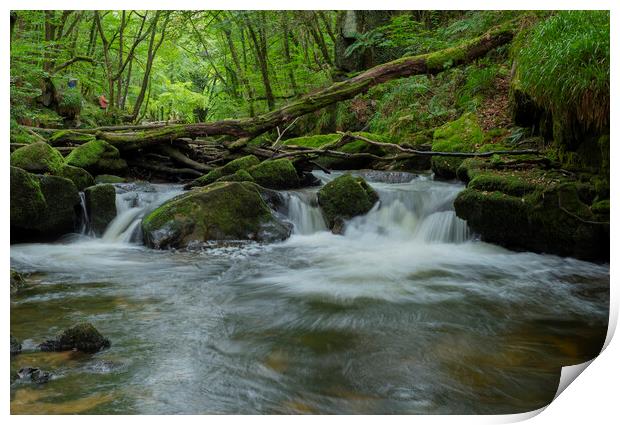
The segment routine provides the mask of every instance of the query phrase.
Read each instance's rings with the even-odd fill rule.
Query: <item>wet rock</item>
[[[20,148],[14,151],[10,157],[10,162],[11,166],[18,167],[30,172],[40,174],[46,173],[53,174],[59,173],[64,164],[64,159],[60,152],[44,142],[37,142]]]
[[[110,346],[110,341],[101,335],[97,329],[91,323],[81,323],[64,331],[54,339],[46,341],[38,346],[43,351],[64,351],[75,350],[87,353],[94,353]]]
[[[117,148],[102,140],[95,140],[83,144],[72,151],[67,157],[65,162],[69,165],[82,168],[95,175],[109,173],[113,174],[118,173],[123,173],[127,168],[126,162],[120,158],[120,154]]]
[[[40,186],[38,179],[33,175],[20,168],[10,166],[10,212],[11,234],[12,239],[14,239],[14,229],[26,228],[37,222],[41,216],[47,205]]]
[[[268,242],[287,238],[290,234],[290,226],[277,219],[261,196],[262,188],[250,182],[218,182],[176,197],[165,203],[145,217],[142,224],[144,239],[148,246],[158,248],[185,248],[193,241],[204,242],[214,240],[251,240]]]
[[[19,379],[26,381],[30,381],[37,384],[43,384],[48,382],[51,378],[51,373],[34,367],[24,367],[19,370],[17,374]]]
[[[299,187],[300,183],[299,177],[296,170],[291,161],[285,158],[274,160],[266,160],[248,169],[248,172],[256,183],[266,188],[279,190]]]
[[[608,216],[598,213],[597,207],[591,208],[580,199],[576,184],[569,182],[542,184],[538,180],[498,173],[477,174],[470,182],[467,189],[460,193],[454,202],[454,206],[457,216],[467,221],[470,228],[481,236],[483,240],[511,248],[575,257],[588,260],[600,260],[607,261],[609,257],[609,227]]]
[[[100,184],[89,187],[84,191],[85,197],[86,210],[88,215],[91,228],[97,237],[102,235],[110,222],[116,217],[116,191],[114,186],[110,184]]]
[[[254,182],[254,180],[250,174],[245,170],[242,169],[237,171],[233,174],[228,175],[221,177],[216,180],[217,182],[226,181],[235,181],[239,182],[244,181]]]
[[[62,177],[47,175],[32,175],[18,168],[11,167],[11,242],[52,240],[62,235],[73,231],[78,216],[77,212],[80,202],[78,190],[72,181]]]
[[[331,181],[321,188],[318,193],[318,202],[329,228],[339,233],[343,232],[342,222],[356,216],[366,214],[379,199],[377,194],[366,182],[362,177],[354,177],[349,174],[345,174]]]
[[[21,343],[12,335],[10,335],[10,352],[11,356],[21,353],[22,347]]]
[[[87,187],[91,186],[95,183],[92,175],[85,170],[81,168],[68,165],[63,165],[58,175],[62,177],[66,178],[72,181],[75,185],[79,191],[83,191]]]
[[[253,155],[249,155],[235,159],[229,162],[225,165],[214,169],[205,175],[196,179],[185,186],[186,189],[197,187],[206,186],[217,181],[219,179],[233,174],[240,170],[246,170],[260,163],[259,159]]]

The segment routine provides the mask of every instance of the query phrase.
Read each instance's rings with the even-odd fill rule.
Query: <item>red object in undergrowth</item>
[[[108,101],[104,95],[101,95],[99,98],[99,103],[101,108],[103,109],[107,109],[108,105]]]

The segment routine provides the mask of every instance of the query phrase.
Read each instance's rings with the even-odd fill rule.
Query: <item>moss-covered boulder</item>
[[[110,184],[101,184],[89,187],[84,192],[85,198],[86,210],[88,215],[90,228],[96,236],[102,235],[110,222],[116,217],[116,191],[114,186]]]
[[[62,235],[73,231],[76,222],[80,201],[78,190],[72,181],[62,177],[46,175],[34,175],[15,167],[11,167],[11,242],[47,240],[54,239]]]
[[[30,172],[40,174],[48,173],[51,174],[58,174],[64,166],[64,159],[60,152],[44,142],[37,142],[20,148],[14,151],[10,156],[10,162],[11,166],[18,167]]]
[[[432,151],[439,152],[470,152],[475,151],[477,146],[483,142],[484,138],[484,134],[474,115],[472,114],[464,114],[457,120],[445,124],[434,131],[433,138]],[[454,179],[457,175],[457,170],[463,161],[463,158],[451,157],[444,157],[434,156],[431,161],[431,166],[436,176],[446,179]]]
[[[202,188],[194,190],[176,197],[162,205],[145,217],[142,223],[144,239],[148,246],[156,248],[182,248],[190,246],[192,243],[216,240],[241,240],[272,241],[286,239],[290,234],[290,227],[276,218],[261,195],[261,188],[254,183],[246,182],[218,182]]]
[[[25,286],[25,280],[22,274],[13,269],[10,269],[10,289],[11,293],[14,293],[18,291]]]
[[[113,175],[102,174],[96,176],[95,179],[94,183],[97,184],[111,184],[124,183],[127,181],[125,178]]]
[[[72,166],[64,164],[63,166],[58,174],[60,176],[68,179],[72,181],[76,186],[79,191],[83,191],[86,188],[94,184],[94,180],[91,174],[82,168]]]
[[[274,160],[266,160],[252,167],[247,170],[255,182],[261,186],[271,189],[288,189],[298,187],[300,183],[299,177],[296,170],[291,161],[285,158]]]
[[[48,340],[38,346],[43,351],[66,351],[75,350],[87,353],[94,353],[110,346],[110,341],[106,338],[90,323],[80,323],[64,331],[54,339]]]
[[[331,181],[321,188],[318,193],[318,201],[329,228],[341,234],[344,229],[342,227],[343,220],[347,220],[359,215],[366,214],[379,199],[377,194],[362,177],[354,177],[349,174],[345,174]]]
[[[70,180],[62,177],[54,176],[43,176],[39,175],[38,178],[43,195],[46,201],[46,207],[41,217],[37,223],[34,223],[29,227],[38,232],[45,239],[53,239],[63,235],[74,231],[78,218],[78,211],[80,211],[80,199],[78,190],[74,183]]]
[[[472,230],[481,235],[483,240],[512,248],[570,256],[590,260],[607,260],[609,256],[609,224],[608,217],[598,211],[594,205],[590,207],[580,196],[578,184],[559,180],[543,181],[542,172],[537,172],[533,175],[486,172],[478,175],[471,180],[467,189],[460,193],[454,203],[456,214],[467,222]]]
[[[252,155],[249,155],[235,159],[229,162],[225,165],[214,169],[205,175],[196,179],[185,186],[186,190],[193,187],[199,187],[208,185],[222,178],[233,174],[240,170],[247,170],[253,166],[258,165],[260,162],[256,156]]]
[[[69,165],[85,169],[94,175],[98,174],[113,173],[111,174],[122,173],[127,169],[126,161],[120,158],[120,154],[117,148],[102,140],[95,140],[83,144],[72,151],[67,157],[65,161]]]
[[[10,215],[11,235],[13,240],[16,232],[21,229],[25,229],[30,227],[40,219],[47,206],[45,198],[42,193],[40,184],[38,179],[33,175],[20,168],[10,166]]]
[[[221,177],[216,180],[217,182],[226,181],[235,181],[239,182],[244,181],[254,182],[254,180],[247,170],[243,169],[239,170],[233,174],[228,175]]]

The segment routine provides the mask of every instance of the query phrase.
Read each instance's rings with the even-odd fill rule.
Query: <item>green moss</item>
[[[476,150],[476,146],[480,144],[484,138],[484,134],[474,114],[467,113],[462,115],[459,119],[449,122],[438,128],[434,131],[433,138],[432,151],[441,152],[472,152]],[[451,157],[433,157],[431,162],[432,168],[436,175],[443,178],[455,178],[457,170],[464,159]]]
[[[125,161],[121,159],[118,149],[105,141],[101,140],[96,140],[81,145],[72,151],[66,158],[66,163],[73,166],[83,168],[94,174],[101,172],[110,171],[114,172],[126,169],[126,165]]]
[[[475,189],[481,191],[487,191],[491,192],[498,191],[513,196],[521,196],[539,189],[539,186],[521,177],[515,176],[486,173],[475,176],[468,184],[468,188]]]
[[[332,228],[337,224],[338,220],[347,220],[359,215],[367,213],[379,199],[377,193],[366,182],[363,178],[345,174],[331,181],[321,188],[318,193],[318,201],[324,216],[330,228]]]
[[[43,212],[47,206],[45,198],[41,190],[40,184],[37,178],[22,169],[11,166],[10,169],[10,222],[12,228],[16,227],[23,228],[30,226],[41,218]]]
[[[462,162],[457,169],[456,174],[459,179],[464,182],[467,183],[482,172],[488,167],[487,161],[481,158],[466,158]]]
[[[611,200],[607,199],[606,200],[602,200],[595,203],[591,206],[591,212],[597,215],[609,216],[610,210],[610,201]]]
[[[102,175],[97,175],[95,178],[95,183],[98,184],[110,184],[125,183],[127,179],[114,175],[100,174]]]
[[[462,46],[458,46],[456,47],[450,48],[426,55],[426,62],[429,69],[439,70],[447,68],[453,65],[455,62],[463,60],[465,57],[465,48]]]
[[[334,134],[327,134],[313,135],[294,138],[289,139],[283,142],[285,145],[289,145],[300,146],[310,148],[319,148],[327,144],[335,142],[340,139],[341,135],[333,133]]]
[[[97,184],[97,185],[89,187],[84,191],[86,208],[88,214],[91,230],[98,236],[102,235],[110,222],[116,217],[116,191],[114,186],[110,184]]]
[[[272,189],[285,189],[294,188],[299,186],[299,178],[295,169],[291,161],[285,158],[274,160],[266,160],[252,167],[247,170],[256,183],[264,187]]]
[[[10,157],[10,162],[12,166],[18,167],[30,172],[37,173],[47,173],[56,174],[60,172],[64,164],[64,160],[61,153],[44,142],[37,142],[20,148],[14,151]]]
[[[84,169],[64,164],[60,171],[59,176],[66,178],[72,181],[76,186],[79,191],[83,191],[86,188],[94,184],[94,180],[91,174]]]
[[[46,341],[38,347],[43,351],[65,351],[76,350],[87,353],[94,353],[110,346],[110,341],[106,338],[90,323],[80,323],[62,332],[56,339]]]
[[[222,178],[233,174],[240,170],[247,170],[253,166],[259,165],[260,161],[255,155],[248,155],[236,159],[229,162],[225,165],[214,169],[205,175],[196,179],[186,186],[188,188],[208,185]]]
[[[224,181],[235,181],[239,182],[244,181],[254,182],[254,180],[250,174],[246,170],[242,169],[241,170],[237,170],[234,174],[230,174],[222,177],[216,180],[217,182]]]

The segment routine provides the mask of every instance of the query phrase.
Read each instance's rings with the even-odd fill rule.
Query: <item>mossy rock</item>
[[[80,208],[80,199],[78,190],[74,183],[70,180],[62,177],[54,176],[46,176],[38,175],[41,189],[47,205],[39,221],[32,226],[33,229],[38,231],[44,239],[53,239],[63,235],[74,231],[78,218],[77,212]]]
[[[41,190],[41,186],[39,180],[33,175],[20,168],[10,166],[10,215],[11,237],[15,240],[16,233],[21,229],[26,229],[38,222],[47,206],[45,198]]]
[[[10,165],[21,168],[29,172],[40,174],[46,173],[53,174],[58,174],[64,166],[64,159],[60,152],[44,142],[37,142],[20,148],[14,151],[10,156]]]
[[[94,182],[96,184],[111,184],[124,183],[127,181],[125,178],[114,175],[101,174],[96,176]]]
[[[246,170],[242,169],[240,170],[239,170],[233,174],[227,175],[220,178],[216,180],[217,182],[226,181],[235,181],[239,182],[244,181],[254,182],[254,180],[250,174]]]
[[[117,148],[102,140],[95,140],[90,142],[82,144],[71,152],[65,160],[68,165],[83,168],[93,174],[98,174],[124,172],[127,167],[126,162],[120,158],[120,154]]]
[[[472,152],[476,150],[476,146],[482,143],[484,137],[484,133],[477,121],[475,115],[467,113],[462,115],[459,119],[445,124],[434,131],[433,138],[432,151],[439,152]],[[434,156],[431,161],[431,165],[434,172],[438,177],[446,179],[452,179],[456,177],[457,169],[463,163],[463,158],[453,157],[444,157]]]
[[[343,220],[347,220],[360,215],[366,214],[379,199],[377,194],[362,177],[354,177],[349,174],[345,174],[331,181],[321,188],[318,193],[318,202],[329,228],[334,231],[336,226],[340,227]]]
[[[477,177],[471,181],[469,187],[458,195],[454,203],[456,215],[465,220],[473,231],[481,235],[483,240],[511,248],[575,257],[588,260],[600,260],[607,261],[609,257],[609,223],[593,221],[594,215],[588,206],[579,197],[577,186],[573,183],[561,183],[539,188],[522,196],[515,196],[499,191],[482,190],[474,184]],[[496,188],[508,191],[514,185],[505,181],[501,184],[494,183],[486,189]],[[513,194],[523,193],[521,181]]]
[[[533,192],[541,188],[539,186],[525,179],[518,176],[505,175],[492,173],[484,173],[476,176],[469,182],[468,188],[483,191],[493,192],[498,191],[512,196],[516,196],[520,197],[528,193]]]
[[[145,241],[148,246],[156,248],[183,248],[198,242],[229,240],[241,240],[272,241],[286,239],[290,234],[290,227],[276,218],[261,196],[261,188],[254,183],[246,182],[217,182],[203,188],[193,190],[176,197],[160,206],[144,218],[142,226]]]
[[[100,184],[89,187],[84,191],[85,197],[86,210],[88,215],[90,228],[96,236],[102,235],[109,224],[116,216],[116,191],[114,186],[110,184]]]
[[[249,155],[235,159],[229,162],[225,165],[214,169],[205,175],[198,178],[185,186],[186,189],[208,185],[215,182],[220,178],[231,175],[240,170],[247,170],[251,167],[259,164],[260,160],[254,155]]]
[[[300,146],[310,148],[319,148],[325,145],[333,143],[337,141],[341,138],[341,135],[334,133],[329,134],[325,134],[304,136],[285,140],[282,144],[289,146]]]
[[[460,164],[456,171],[456,175],[458,179],[466,183],[467,183],[479,174],[489,167],[489,162],[485,160],[480,158],[467,158]]]
[[[608,218],[610,213],[610,200],[608,199],[604,200],[598,201],[591,206],[591,210],[593,214],[595,214],[599,216],[603,216]]]
[[[110,341],[106,338],[90,323],[80,323],[64,331],[54,339],[46,341],[38,346],[43,351],[66,351],[75,350],[87,353],[94,353],[111,346]]]
[[[291,161],[285,158],[274,160],[266,160],[252,167],[247,170],[250,175],[257,184],[266,188],[273,189],[289,189],[298,187],[300,183],[299,177],[296,170]]]
[[[21,353],[22,347],[21,342],[18,340],[12,335],[10,335],[10,355],[13,356],[18,354]]]
[[[60,171],[58,175],[66,178],[72,181],[76,186],[79,191],[83,191],[86,188],[94,184],[94,180],[91,174],[85,170],[81,168],[68,165],[64,164]]]

